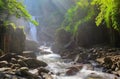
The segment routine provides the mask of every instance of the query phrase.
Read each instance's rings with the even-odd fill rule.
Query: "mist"
[[[70,7],[72,5],[72,1],[56,0],[32,0],[28,1],[30,0],[25,0],[24,3],[27,9],[32,16],[39,24],[36,28],[35,34],[36,40],[38,40],[39,43],[44,44],[46,42],[52,42],[54,41],[55,31],[58,27],[60,27],[63,20],[64,20],[64,16],[66,12]],[[25,27],[27,31],[26,32],[28,36],[28,38],[31,38],[29,37],[33,35],[30,35],[32,33],[28,33],[28,31],[31,32],[27,29],[30,29],[29,24],[24,26],[27,26],[27,28]]]

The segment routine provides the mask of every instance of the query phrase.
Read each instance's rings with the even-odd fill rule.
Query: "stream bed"
[[[53,78],[51,79],[120,79],[120,78],[119,78],[116,76],[112,74],[105,73],[101,72],[103,71],[99,69],[97,70],[92,69],[90,68],[89,70],[89,65],[77,63],[78,64],[73,64],[75,63],[66,59],[62,59],[60,55],[59,54],[55,54],[50,50],[51,53],[49,54],[41,54],[38,56],[37,57],[38,60],[41,60],[47,63],[48,65],[46,68],[50,70],[53,74],[51,74]],[[70,73],[73,72],[71,67],[76,66],[81,66],[82,64],[82,68],[80,69],[78,70],[80,71],[75,71],[75,72],[74,76],[73,74],[71,75],[66,74],[67,71],[68,73],[69,68],[71,68]],[[48,49],[43,47],[42,50],[43,48],[45,52],[46,49],[48,52],[49,47]],[[66,62],[66,60],[68,61],[70,62]],[[73,69],[74,71],[74,68]]]

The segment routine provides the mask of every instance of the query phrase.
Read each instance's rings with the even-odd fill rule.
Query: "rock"
[[[55,79],[50,75],[52,74],[48,74],[44,73],[43,78],[46,79]]]
[[[50,54],[52,53],[47,51],[41,50],[40,49],[40,54],[44,54],[42,55],[46,54]]]
[[[116,52],[116,49],[114,48],[110,48],[112,49],[108,49],[108,52]]]
[[[35,58],[36,60],[36,57],[35,52],[31,51],[23,51],[23,56],[31,58]]]
[[[4,55],[3,54],[0,58],[0,61],[6,61],[10,62],[11,60],[11,58],[16,58],[18,56],[14,53],[9,53]]]
[[[18,60],[21,59],[22,60],[27,59],[29,59],[23,56],[19,55],[18,55]]]
[[[11,70],[11,68],[5,67],[1,68],[0,67],[0,72],[4,72],[5,71]]]
[[[38,51],[38,49],[39,45],[34,41],[30,40],[27,39],[25,42],[25,51]]]
[[[11,52],[19,54],[22,54],[23,50],[24,52],[25,45],[25,41],[26,37],[24,32],[23,29],[24,28],[19,28],[19,27],[13,30],[15,30],[12,34],[11,32],[11,37],[10,50],[9,48],[10,52]]]
[[[21,66],[20,71],[27,71],[30,70],[26,67],[22,67]]]
[[[81,70],[83,66],[82,65],[78,65],[78,66],[69,67],[68,69],[70,69],[66,71],[66,75],[69,76],[77,74],[80,70],[80,68]]]
[[[7,67],[8,63],[7,61],[0,61],[0,68],[5,67]]]
[[[44,62],[36,59],[29,58],[27,59],[21,60],[26,63],[28,68],[32,68],[45,67],[48,65]]]
[[[24,67],[20,68],[17,72],[16,70],[16,75],[27,78],[28,79],[40,79],[38,76],[29,72],[28,73],[28,68]]]
[[[73,42],[72,39],[71,33],[66,31],[65,29],[61,28],[57,30],[55,38],[55,43],[52,47],[53,52],[59,52],[63,49],[69,48],[73,48],[75,46],[71,43]],[[68,39],[69,39],[69,40],[68,41]]]
[[[12,64],[11,68],[13,69],[17,69],[21,67],[21,65],[19,64]]]
[[[112,61],[110,57],[105,57],[104,59],[104,63],[112,64]]]
[[[42,67],[38,68],[38,74],[41,75],[41,73],[49,73],[50,71]]]
[[[4,79],[5,75],[4,73],[0,72],[0,78],[3,79]]]
[[[15,58],[11,58],[11,63],[16,64],[17,64],[17,60]]]
[[[8,53],[11,52],[19,54],[21,54],[24,49],[25,45],[24,40],[25,42],[25,36],[24,32],[22,28],[16,28],[16,26],[12,23],[11,23],[7,25],[1,24],[0,25],[2,25],[0,29],[0,33],[1,31],[0,36],[0,45],[1,51],[2,49],[4,53]]]
[[[21,67],[28,67],[28,66],[25,62],[20,59],[18,61],[18,65],[19,63]]]
[[[113,64],[113,63],[110,57],[105,57],[104,60],[104,66],[107,68],[111,69],[111,68]]]
[[[119,77],[120,77],[120,70],[118,71],[113,71],[112,73]]]

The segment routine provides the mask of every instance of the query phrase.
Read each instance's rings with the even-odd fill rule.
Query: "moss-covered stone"
[[[7,52],[20,53],[18,54],[22,53],[23,49],[24,51],[25,43],[25,35],[22,28],[15,28],[17,27],[13,24],[10,24],[6,25],[2,23],[0,25],[0,49],[4,51],[2,52],[9,53]]]

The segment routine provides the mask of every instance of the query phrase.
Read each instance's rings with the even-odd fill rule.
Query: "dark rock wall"
[[[21,54],[24,49],[25,45],[25,35],[22,28],[15,28],[11,25],[4,26],[3,24],[0,24],[0,49],[2,50],[6,53],[11,52],[20,54],[20,52]]]
[[[69,50],[73,49],[77,47],[83,47],[87,48],[91,47],[90,48],[95,46],[98,45],[105,45],[109,43],[109,38],[108,29],[103,26],[97,27],[96,27],[95,23],[89,22],[91,23],[87,22],[80,25],[82,26],[79,27],[76,35],[72,35],[71,33],[66,31],[62,29],[60,29],[60,30],[56,32],[55,43],[53,46],[53,51],[56,52],[60,52],[61,49],[69,49]]]
[[[107,28],[106,28],[103,26],[96,27],[95,23],[91,23],[87,22],[88,23],[84,23],[79,27],[77,36],[76,37],[76,41],[78,46],[87,47],[92,47],[93,45],[107,43],[109,40],[108,32]]]

